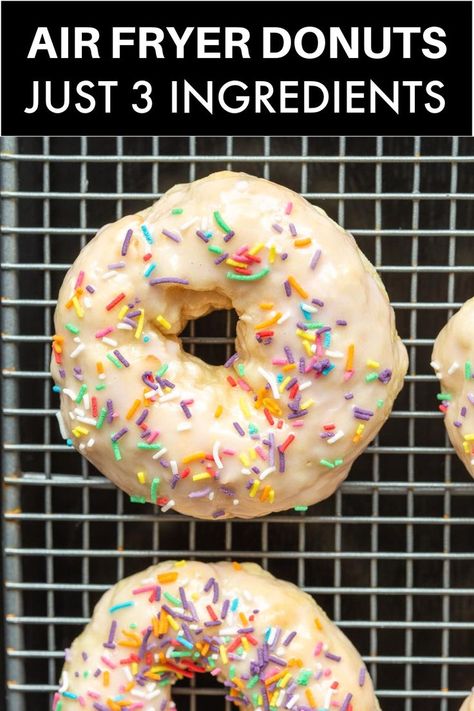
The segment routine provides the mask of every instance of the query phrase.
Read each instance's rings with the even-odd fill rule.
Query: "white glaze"
[[[282,694],[278,709],[285,709],[293,696],[299,695],[292,708],[296,711],[309,706],[306,688],[312,693],[316,708],[326,708],[329,696],[334,708],[346,711],[350,700],[352,711],[377,711],[379,707],[368,672],[355,648],[311,597],[292,584],[275,578],[255,564],[242,564],[239,571],[230,563],[207,564],[189,561],[183,565],[164,562],[117,583],[103,596],[96,607],[91,621],[68,649],[60,689],[83,699],[70,699],[62,693],[56,696],[56,702],[62,701],[61,711],[75,711],[94,708],[93,703],[103,704],[108,709],[106,700],[124,692],[125,699],[143,702],[145,711],[157,711],[173,708],[170,698],[170,688],[151,681],[148,687],[135,685],[126,692],[121,687],[133,678],[119,662],[131,653],[140,654],[140,649],[120,646],[119,642],[127,639],[121,630],[131,631],[130,624],[135,625],[140,638],[162,606],[157,602],[149,602],[150,591],[136,594],[131,592],[157,583],[157,575],[169,571],[178,572],[177,581],[161,585],[161,593],[168,592],[180,601],[179,585],[184,587],[186,601],[192,600],[201,625],[212,618],[205,606],[210,605],[221,625],[207,628],[205,634],[218,637],[219,650],[210,652],[211,661],[220,671],[218,678],[222,681],[228,680],[232,664],[234,669],[232,678],[244,679],[249,670],[251,678],[256,672],[249,666],[258,659],[258,650],[267,638],[270,650],[283,664],[271,661],[259,671],[264,680],[285,669],[291,674],[284,687],[292,690],[291,678],[296,678],[302,668],[311,671],[307,685],[297,684],[289,697]],[[185,631],[170,628],[168,633],[158,638],[153,630],[147,640],[154,658],[147,661],[158,664],[160,648],[171,651],[170,645],[160,646],[168,634],[170,639],[185,638]],[[237,653],[238,645],[224,657],[220,647],[229,648],[242,631],[252,629],[250,642]],[[245,681],[242,688],[249,698],[248,710],[261,709],[262,705],[250,695],[263,690],[260,682],[248,689]],[[105,648],[113,620],[118,622],[112,644],[115,648]],[[218,583],[218,600],[214,596],[215,587],[203,592],[210,577]],[[188,621],[193,645],[202,638]],[[133,601],[133,606],[110,612],[110,607]],[[222,621],[221,615],[225,599],[230,601],[229,610]],[[297,632],[287,646],[283,644],[290,632]],[[105,688],[103,672],[109,670],[109,685]],[[201,657],[194,662],[203,667],[210,663]],[[134,672],[144,671],[145,662],[141,660]],[[184,610],[162,599],[171,609]],[[233,600],[238,600],[238,608],[232,612]],[[338,687],[331,692],[331,685],[338,681]],[[181,619],[175,618],[179,627],[184,623]],[[272,630],[267,628],[281,628],[280,634]],[[341,657],[339,662],[326,655]],[[189,606],[184,614],[192,616]],[[93,676],[97,669],[101,670],[100,676]],[[89,692],[100,695],[94,699]],[[301,660],[296,665],[289,660]],[[178,645],[179,651],[188,649]],[[137,693],[145,691],[145,698]]]
[[[458,455],[463,462],[470,474],[474,477],[474,378],[474,298],[466,302],[458,312],[452,317],[441,331],[435,341],[431,364],[441,382],[441,392],[446,393],[451,396],[444,419],[449,438]],[[469,361],[472,373],[470,378],[466,377],[466,365]],[[466,408],[464,416],[462,408]],[[472,439],[465,439],[471,435]]]
[[[61,407],[65,427],[70,433],[80,422],[72,418],[80,385],[71,368],[80,367],[90,392],[100,400],[99,407],[110,397],[118,417],[100,430],[83,423],[87,433],[73,439],[74,445],[101,471],[126,492],[150,500],[150,481],[160,477],[159,497],[176,510],[202,519],[214,516],[251,518],[298,505],[308,506],[329,496],[346,477],[353,461],[373,439],[390,412],[407,368],[407,353],[395,330],[394,315],[379,276],[357,247],[353,238],[317,208],[287,188],[243,174],[222,171],[190,184],[176,186],[150,208],[107,226],[83,249],[63,282],[55,315],[56,333],[65,338],[62,347],[66,377],[61,379],[56,362],[52,361],[52,376],[63,389]],[[285,357],[284,346],[290,347],[297,363],[302,355],[310,362],[296,328],[297,321],[306,321],[299,304],[310,304],[309,318],[332,328],[329,359],[335,370],[317,378],[314,371],[304,374],[293,371],[302,386],[300,402],[313,401],[299,428],[289,419],[288,392],[284,391],[276,402],[283,412],[281,429],[270,425],[262,409],[255,409],[250,394],[227,383],[227,376],[238,377],[234,366],[244,365],[244,380],[255,394],[282,373],[281,367],[272,365],[272,359]],[[210,366],[182,351],[178,337],[187,320],[233,305],[239,315],[236,350],[241,357],[231,369]],[[136,398],[143,398],[142,374],[149,369],[154,374],[163,362],[169,365],[165,377],[177,387],[154,401],[144,400],[150,411],[146,422],[161,433],[157,440],[167,451],[163,457],[137,448],[140,431],[134,423],[144,404],[129,422],[124,416]],[[196,234],[198,227],[214,231],[211,243],[233,252],[244,245],[264,244],[254,271],[268,265],[271,271],[259,281],[244,283],[225,277],[233,267],[213,264],[216,257]],[[172,471],[159,463],[175,461],[181,475],[185,456],[196,451],[212,452],[218,441],[223,468],[207,461],[219,478],[193,482],[192,476],[203,472],[206,462],[193,462],[190,475],[171,488]],[[269,447],[262,443],[272,432],[278,448],[293,434],[296,438],[286,451],[286,472],[280,474],[278,453],[275,449],[276,471],[268,472],[253,497],[247,485],[269,467]],[[117,321],[121,306],[136,298],[145,313],[144,331],[150,342],[134,338],[135,329]],[[67,304],[81,269],[85,272],[83,287],[90,283],[95,289],[81,319]],[[269,346],[257,343],[255,326],[278,312],[282,313]],[[131,364],[118,370],[105,356],[115,348],[94,335],[108,325],[115,329],[106,335]],[[227,246],[212,214],[216,209],[236,233]],[[149,286],[151,278],[172,276],[187,279],[190,286]],[[130,430],[120,440],[121,462],[114,459],[110,437],[126,425]],[[284,282],[291,274],[309,295],[303,299],[294,288],[290,298],[285,295]],[[345,370],[349,344],[355,344],[354,374],[346,381]],[[389,383],[365,381],[366,376],[387,369],[393,372]],[[259,444],[266,457],[242,462],[238,457]],[[298,239],[311,238],[311,245],[295,248],[289,224],[295,225]],[[354,417],[353,406],[375,413],[366,423]],[[320,437],[326,424],[335,424],[335,442]],[[191,419],[185,419],[180,400],[194,400]],[[127,298],[109,312],[104,307],[121,291]],[[121,256],[122,245],[128,229],[134,230],[126,257]],[[155,317],[161,313],[172,326],[167,330],[157,326]],[[155,243],[148,246],[140,228],[145,223]],[[97,379],[96,360],[104,362],[105,380]],[[164,227],[183,239],[179,244],[162,234]],[[64,328],[68,321],[81,329],[76,338]],[[148,280],[142,274],[151,261],[158,265]],[[261,439],[251,439],[246,428],[253,422]],[[314,270],[310,268],[311,258],[319,248],[322,254]],[[189,498],[189,493],[211,489],[203,498]],[[323,460],[344,462],[331,469],[319,463]],[[236,420],[248,434],[242,438],[232,424]],[[366,426],[358,442],[352,441],[359,425]],[[271,312],[260,309],[261,302],[274,302]],[[219,403],[225,408],[219,420],[213,416]],[[109,269],[110,263],[125,262],[125,269]],[[96,383],[106,383],[106,391],[95,392]],[[277,253],[273,264],[269,264],[272,244]],[[171,215],[172,208],[183,208],[182,215]],[[312,298],[324,301],[324,308],[311,303]],[[143,254],[153,252],[153,258],[145,264]],[[137,472],[144,472],[145,483],[137,481]],[[249,473],[249,466],[258,465],[258,474]],[[347,320],[348,326],[336,326],[337,319]],[[284,213],[289,202],[293,205],[290,216]],[[354,394],[352,401],[344,398],[348,390]],[[241,401],[249,412],[249,420],[242,411]],[[237,452],[235,456],[221,453],[225,449]],[[366,361],[379,362],[374,370]],[[276,223],[282,228],[281,234],[272,227]]]

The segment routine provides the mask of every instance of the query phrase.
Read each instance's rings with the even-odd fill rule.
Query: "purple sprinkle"
[[[239,358],[239,354],[238,353],[234,353],[224,364],[224,367],[227,368],[231,367],[235,361]]]
[[[130,364],[122,354],[117,349],[113,351],[114,354],[118,359],[125,367],[129,367],[131,365]]]
[[[181,237],[165,228],[162,229],[162,234],[177,243],[181,242]]]
[[[139,416],[135,422],[137,425],[141,425],[144,421],[148,415],[149,411],[146,407]]]
[[[125,267],[125,263],[123,262],[115,262],[117,263],[112,263],[108,265],[108,269],[110,270],[114,270],[121,269]]]
[[[284,283],[284,287],[285,291],[287,297],[290,297],[292,292],[290,283],[286,280]]]
[[[219,510],[217,510],[212,513],[212,516],[214,519],[219,518],[225,515],[225,510],[221,509]]]
[[[88,655],[84,650],[81,654],[83,660],[86,661],[87,661],[88,657]]]
[[[384,369],[384,370],[380,372],[378,377],[379,381],[383,383],[383,384],[387,384],[390,382],[392,375],[392,371],[389,369]]]
[[[210,577],[206,583],[204,587],[204,592],[206,593],[210,591],[210,590],[213,586],[215,582],[215,578],[214,577]]]
[[[235,234],[235,232],[231,230],[231,231],[226,234],[223,239],[224,242],[229,242]]]
[[[149,283],[152,287],[159,284],[169,284],[167,283],[175,284],[190,285],[188,280],[176,277],[158,277],[150,280]]]
[[[201,230],[196,230],[196,235],[202,240],[206,243],[207,243],[210,238]]]
[[[319,248],[314,254],[311,260],[310,265],[310,270],[314,270],[317,265],[321,255],[321,251]]]
[[[352,698],[352,694],[350,693],[348,693],[345,698],[340,708],[340,711],[347,711],[347,710],[349,707],[350,702]]]
[[[233,422],[233,425],[236,430],[239,434],[241,437],[245,436],[245,432],[244,431],[238,422]]]
[[[363,687],[365,681],[366,675],[366,668],[364,667],[362,667],[359,672],[358,682],[360,687]]]
[[[288,646],[296,635],[298,633],[295,631],[291,631],[293,632],[290,632],[283,642],[283,646]]]
[[[467,398],[470,403],[474,405],[474,394],[471,394],[471,393],[467,395]]]
[[[133,233],[133,229],[128,229],[125,236],[122,246],[121,253],[122,256],[126,256],[130,242]]]
[[[215,604],[218,602],[219,598],[219,585],[216,580],[214,583],[213,590],[213,594],[212,603]]]
[[[348,392],[344,394],[344,398],[347,400],[349,400],[353,399],[354,396],[352,392]]]
[[[286,353],[287,359],[289,364],[293,364],[295,362],[291,349],[287,346],[285,346],[284,349],[285,355]]]
[[[129,311],[126,315],[126,317],[132,319],[136,317],[140,316],[141,312],[140,310],[132,310],[134,311]]]
[[[115,636],[117,625],[117,621],[113,620],[111,624],[111,625],[107,642],[108,645],[112,645]],[[106,646],[106,644],[103,645]]]
[[[113,403],[111,399],[107,399],[106,403],[107,409],[107,421],[108,423],[112,423],[113,419]]]
[[[279,463],[279,472],[284,474],[285,470],[285,454],[278,449]]]
[[[225,599],[223,603],[222,608],[220,615],[221,619],[223,620],[226,618],[230,604],[230,601],[227,599]]]
[[[453,425],[458,428],[462,426],[462,422],[458,420],[457,420],[453,422]]]
[[[304,331],[306,331],[308,330],[308,326],[303,322],[302,321],[298,321],[296,325],[297,327],[298,328]]]
[[[190,498],[203,498],[207,496],[207,495],[211,493],[211,487],[207,487],[199,490],[195,490],[189,493],[188,496]]]
[[[210,627],[219,626],[223,623],[219,620],[212,620],[208,621],[204,622],[205,627]],[[216,513],[220,516],[224,515],[226,513],[223,510],[215,512]],[[215,517],[213,512],[213,517]]]
[[[115,442],[117,441],[128,432],[128,428],[125,427],[121,429],[111,437],[112,441]]]
[[[341,326],[347,326],[347,321],[342,319],[338,319],[337,321],[336,319],[336,325]]]
[[[217,265],[221,264],[221,263],[229,257],[229,253],[225,252],[224,252],[215,259],[214,262]]]
[[[101,669],[99,668],[97,668],[94,673],[94,677],[96,677],[97,679],[98,675],[99,677],[101,673]]]
[[[285,390],[289,390],[298,382],[296,377],[292,377],[285,387]],[[294,362],[294,360],[292,361],[289,360],[289,362]]]
[[[95,293],[95,289],[92,285],[88,285],[85,287],[87,291],[91,294]]]
[[[297,231],[295,226],[293,223],[289,223],[289,229],[292,236],[296,236],[297,235]]]
[[[316,334],[319,335],[326,333],[331,331],[331,327],[328,326],[324,326],[316,330]]]
[[[304,357],[301,357],[299,360],[299,364],[298,369],[301,374],[304,374],[305,370],[305,361]]]
[[[189,408],[183,400],[182,402],[181,400],[180,405],[187,419],[190,419],[192,416],[192,414]]]
[[[108,711],[108,708],[105,706],[97,702],[94,702],[93,704],[93,708],[97,710],[95,711]]]
[[[324,306],[324,302],[322,300],[315,298],[313,298],[312,301],[312,303],[320,307],[322,307]]]
[[[328,651],[326,652],[325,653],[325,657],[331,660],[336,662],[340,662],[341,660],[341,656],[334,654]]]
[[[284,252],[280,255],[281,260],[284,261],[288,258],[288,253]]]
[[[464,406],[463,406],[460,411],[460,415],[461,417],[465,417],[467,413],[467,408]]]
[[[273,226],[272,227],[276,232],[281,233],[283,232],[283,229],[279,224],[275,223],[271,225]]]

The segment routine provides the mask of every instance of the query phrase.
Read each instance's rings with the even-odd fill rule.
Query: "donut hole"
[[[211,365],[223,365],[235,350],[236,326],[239,317],[233,308],[216,310],[198,318],[189,321],[180,336],[184,351],[196,356]]]

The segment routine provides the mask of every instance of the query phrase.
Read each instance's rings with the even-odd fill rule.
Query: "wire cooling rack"
[[[2,166],[3,324],[3,543],[6,710],[46,709],[61,666],[62,652],[85,623],[101,593],[118,579],[162,558],[251,559],[312,593],[355,644],[367,661],[384,711],[454,711],[474,681],[474,484],[450,449],[436,404],[437,383],[429,367],[433,338],[456,308],[474,293],[474,142],[466,138],[319,138],[315,137],[201,138],[3,138]],[[99,226],[145,206],[171,186],[222,168],[240,169],[278,181],[300,192],[353,232],[359,245],[380,271],[396,310],[398,328],[408,348],[411,362],[406,384],[381,435],[358,460],[339,493],[302,514],[291,511],[254,522],[198,522],[170,512],[164,515],[149,506],[134,506],[82,458],[62,444],[54,416],[58,401],[49,378],[50,339],[55,298],[66,269]],[[235,325],[233,312],[216,312],[187,326],[184,347],[210,362],[221,363],[231,354]],[[226,709],[222,689],[207,675],[175,690],[178,707],[192,711]]]

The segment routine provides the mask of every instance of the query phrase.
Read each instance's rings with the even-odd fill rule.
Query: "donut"
[[[388,416],[407,369],[407,354],[395,330],[393,311],[380,279],[348,233],[299,195],[279,185],[241,173],[220,172],[186,185],[176,185],[151,207],[106,226],[83,249],[66,276],[58,297],[53,341],[52,374],[61,399],[60,426],[64,437],[138,504],[148,502],[199,518],[255,517],[294,507],[300,510],[329,496],[341,484],[358,454],[370,443]],[[178,336],[187,322],[214,310],[234,308],[239,316],[235,352],[222,366],[211,366],[184,351]]]
[[[474,302],[474,298],[470,298],[448,322],[437,336],[433,349],[431,365],[441,383],[441,392],[437,395],[440,410],[444,415],[444,421],[451,443],[470,474],[474,477]]]
[[[474,711],[474,694],[473,692],[470,696],[465,699],[462,705],[459,710],[460,711]]]
[[[368,672],[355,648],[310,596],[291,583],[277,579],[256,564],[181,562],[166,561],[121,581],[105,593],[95,608],[91,621],[68,649],[59,688],[53,699],[53,711],[119,711],[123,710],[169,711],[176,707],[171,699],[171,687],[176,680],[207,672],[225,684],[227,698],[243,709],[307,711],[336,708],[340,711],[377,711],[379,707]]]

